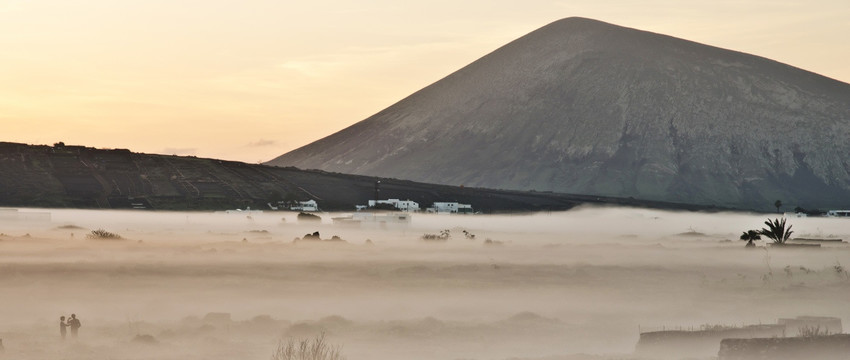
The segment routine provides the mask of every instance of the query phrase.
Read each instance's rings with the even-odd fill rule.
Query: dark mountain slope
[[[531,189],[746,208],[769,209],[777,198],[786,204],[807,207],[850,207],[850,85],[760,57],[582,18],[569,18],[548,25],[503,47],[363,121],[330,136],[276,158],[267,164],[399,178],[436,183],[525,190]]]
[[[107,150],[78,146],[38,146],[0,142],[0,206],[98,208],[128,208],[139,207],[158,210],[219,210],[249,207],[268,210],[267,203],[282,200],[316,200],[322,209],[328,211],[351,211],[356,206],[374,198],[376,178],[372,177],[301,170],[210,159],[134,153],[120,149]],[[419,202],[423,206],[429,206],[436,201],[457,201],[472,204],[477,211],[500,212],[563,210],[585,203],[622,205],[674,209],[707,209],[701,206],[562,194],[509,191],[427,184],[401,180],[381,178],[380,197],[408,199]]]

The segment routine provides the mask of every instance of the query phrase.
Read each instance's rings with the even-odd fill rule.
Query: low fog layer
[[[850,319],[850,279],[841,267],[850,265],[850,246],[835,244],[816,249],[769,249],[761,240],[757,249],[746,249],[738,238],[743,231],[761,228],[768,215],[728,213],[675,213],[655,210],[587,207],[567,212],[504,216],[457,216],[414,214],[410,225],[335,226],[330,219],[343,214],[320,214],[322,222],[299,221],[292,212],[236,213],[181,213],[19,209],[19,214],[50,212],[50,220],[39,220],[38,216],[0,217],[0,333],[7,358],[126,359],[268,359],[280,339],[310,337],[325,331],[328,342],[339,345],[347,359],[585,359],[627,358],[632,355],[640,332],[665,328],[774,323],[779,318],[813,315]],[[789,217],[795,236],[850,238],[850,220]],[[83,323],[78,340],[60,340],[58,316],[76,313]],[[93,239],[87,236],[99,228],[118,235],[123,239]],[[318,231],[324,240],[337,236],[343,241],[292,241]],[[424,234],[438,235],[445,229],[452,235],[445,241],[423,241]]]

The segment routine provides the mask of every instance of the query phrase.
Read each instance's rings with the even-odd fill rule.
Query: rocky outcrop
[[[850,85],[768,59],[582,18],[568,18],[548,25],[510,43],[365,120],[332,135],[268,162],[275,165],[398,178],[445,184],[611,196],[767,210],[780,198],[785,205],[809,208],[836,208],[850,205]]]

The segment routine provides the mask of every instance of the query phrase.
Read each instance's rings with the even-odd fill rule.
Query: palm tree
[[[777,209],[778,214],[779,213],[781,208],[783,204],[781,200],[776,200],[774,204],[774,205]]]
[[[773,240],[777,244],[784,244],[790,237],[793,232],[790,230],[793,225],[789,225],[786,230],[786,220],[783,216],[782,220],[776,219],[772,221],[769,218],[765,223],[769,228],[763,228],[759,233]]]
[[[761,239],[760,234],[760,232],[756,230],[749,230],[745,232],[744,231],[740,238],[742,240],[746,240],[748,241],[746,245],[746,247],[753,247],[756,245],[752,242],[755,240],[759,240]]]

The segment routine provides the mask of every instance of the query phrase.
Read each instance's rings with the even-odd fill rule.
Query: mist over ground
[[[410,225],[335,226],[330,219],[344,214],[321,214],[322,223],[299,221],[293,212],[219,213],[19,209],[20,214],[50,212],[50,220],[0,218],[0,336],[6,349],[1,359],[268,359],[280,339],[312,337],[321,332],[350,359],[600,359],[632,357],[640,331],[720,325],[775,323],[777,319],[807,315],[849,318],[850,278],[841,269],[850,264],[850,246],[836,244],[814,249],[760,247],[747,250],[738,238],[743,230],[760,229],[769,215],[740,213],[682,213],[630,208],[585,207],[566,212],[489,216],[413,215]],[[850,238],[850,221],[842,219],[789,218],[796,236]],[[75,313],[83,322],[79,338],[60,340],[57,318]],[[92,239],[85,236],[98,228],[122,236],[120,240]],[[324,240],[337,236],[345,241],[292,241],[316,230]],[[452,237],[444,241],[424,241],[423,234],[438,234],[447,229]]]

